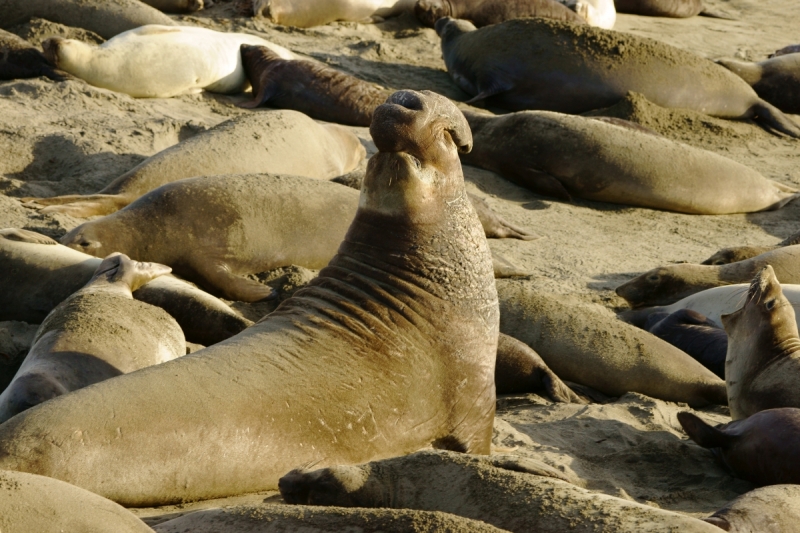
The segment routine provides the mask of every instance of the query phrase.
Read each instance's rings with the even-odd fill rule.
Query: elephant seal
[[[605,29],[612,29],[616,21],[616,9],[614,0],[557,0],[561,3],[573,10],[583,18],[589,25]]]
[[[199,27],[148,25],[118,35],[99,46],[93,46],[77,40],[54,37],[42,42],[45,57],[57,67],[95,86],[126,94],[136,98],[165,98],[186,94],[195,94],[205,90],[224,94],[241,92],[249,85],[242,64],[239,49],[242,44],[255,44],[267,46],[286,59],[295,59],[295,55],[288,50],[254,35],[239,33],[225,33]]]
[[[782,55],[756,63],[746,62],[730,59],[720,59],[716,62],[738,75],[753,88],[759,96],[779,109],[787,113],[800,114],[800,53]]]
[[[137,0],[82,0],[78,3],[74,0],[4,0],[0,12],[0,28],[8,28],[28,22],[32,18],[36,17],[69,26],[82,28],[93,32],[108,40],[119,34],[141,26],[154,24],[171,26],[175,24],[168,16]]]
[[[799,196],[798,190],[767,179],[757,172],[722,156],[616,123],[545,111],[526,111],[497,116],[464,111],[473,133],[475,146],[472,152],[461,155],[464,163],[493,171],[535,192],[568,200],[577,197],[591,200],[695,214],[723,214],[778,209]],[[581,158],[569,157],[576,152],[583,154]],[[648,158],[639,157],[643,150]]]
[[[356,136],[346,128],[333,124],[323,125],[296,111],[276,110],[254,113],[231,119],[152,156],[118,178],[94,195],[71,195],[48,198],[24,198],[35,206],[45,206],[43,212],[56,212],[82,217],[110,214],[124,207],[144,194],[165,184],[189,177],[253,172],[283,174],[329,179],[351,172],[366,157],[366,151]]]
[[[375,16],[384,17],[397,15],[410,9],[414,0],[253,0],[253,12],[255,17],[265,17],[275,24],[305,28],[327,24],[336,21],[347,21],[364,22]]]
[[[152,529],[126,509],[111,501],[85,490],[52,478],[25,473],[0,470],[0,528],[3,532],[14,533],[37,532],[132,533],[152,533]]]
[[[703,315],[691,309],[680,309],[671,314],[657,313],[650,315],[644,329],[686,353],[722,379],[725,379],[725,364],[728,345],[728,337],[726,331]]]
[[[703,0],[615,0],[616,12],[657,17],[682,18],[688,18],[700,15],[716,18],[731,19],[728,15],[711,10],[705,6]]]
[[[644,95],[648,100],[662,107],[690,109],[717,117],[738,119],[753,118],[763,125],[796,138],[800,138],[800,127],[771,104],[761,99],[745,81],[726,69],[694,54],[645,37],[545,19],[517,19],[479,29],[467,21],[442,18],[436,24],[436,31],[441,37],[443,55],[448,72],[460,88],[473,97],[468,103],[488,99],[488,103],[510,110],[539,109],[575,114],[611,106],[633,91]]]
[[[122,254],[114,254],[103,260],[91,280],[82,288],[65,300],[49,314],[38,330],[32,347],[11,383],[0,395],[0,423],[36,405],[61,395],[122,374],[171,360],[186,354],[185,338],[177,322],[162,309],[133,299],[132,292],[152,280],[169,272],[170,268],[159,264],[134,262]]]
[[[30,78],[44,76],[54,81],[63,81],[72,78],[68,73],[53,68],[41,52],[28,42],[16,35],[0,29],[0,81]]]
[[[787,54],[800,53],[800,43],[795,45],[790,45],[776,51],[767,57],[772,58]]]
[[[728,402],[733,420],[745,418],[759,411],[773,408],[790,407],[800,408],[800,387],[797,382],[800,378],[800,341],[794,308],[783,294],[772,267],[767,265],[753,279],[744,304],[738,311],[721,317],[729,339],[726,361],[726,381],[728,393]]]
[[[759,532],[782,533],[793,533],[797,531],[797,526],[800,521],[800,487],[792,484],[779,484],[755,489],[736,498],[712,515],[704,520],[730,533],[755,533]]]
[[[418,20],[428,27],[433,27],[438,19],[448,17],[468,20],[478,27],[495,24],[516,18],[527,17],[538,17],[549,18],[577,24],[586,24],[586,20],[564,4],[556,0],[418,0],[414,8],[414,13]]]
[[[632,308],[651,306],[668,305],[688,296],[709,288],[732,284],[749,283],[764,266],[770,265],[774,268],[778,278],[789,284],[800,283],[800,244],[779,248],[739,262],[721,265],[703,265],[684,263],[655,268],[638,276],[616,288],[616,294],[624,298]]]
[[[0,230],[0,285],[0,320],[16,320],[40,324],[52,310],[91,279],[102,260],[60,245],[53,239],[31,231],[15,229]],[[166,274],[157,278],[135,291],[132,295],[138,300],[163,308],[179,323],[188,341],[206,345],[215,344],[240,332],[252,323],[221,301],[190,284]]]
[[[535,350],[559,378],[590,387],[610,396],[620,396],[628,392],[637,392],[667,401],[684,402],[694,406],[727,403],[727,395],[724,382],[688,355],[651,334],[618,320],[597,304],[587,304],[565,296],[542,294],[529,283],[498,280],[497,284],[500,301],[501,332],[523,342]]]
[[[679,422],[690,438],[700,446],[711,449],[721,462],[738,476],[758,486],[780,484],[800,484],[800,412],[798,408],[781,408],[761,411],[745,419],[735,421],[715,427],[709,425],[692,413],[682,412],[677,415]]]
[[[179,14],[195,12],[204,8],[205,4],[204,0],[140,0],[162,12]]]
[[[379,152],[370,159],[357,214],[336,256],[309,285],[281,303],[279,308],[235,337],[185,357],[102,382],[42,404],[0,425],[0,469],[30,471],[68,481],[128,506],[146,506],[256,492],[276,487],[280,476],[303,463],[350,464],[409,453],[425,447],[489,454],[495,409],[494,363],[496,357],[499,313],[490,252],[477,216],[467,197],[457,151],[472,148],[469,125],[452,102],[432,92],[399,91],[376,110],[370,130]]]
[[[311,471],[298,469],[280,479],[281,494],[287,502],[295,504],[369,508],[397,508],[445,512],[484,522],[510,532],[560,533],[567,531],[578,533],[594,533],[598,531],[633,533],[642,531],[664,533],[678,531],[696,533],[718,533],[719,529],[698,519],[581,488],[573,484],[559,471],[535,460],[513,456],[480,457],[441,451],[423,451],[414,454],[355,466],[335,466]]]
[[[744,260],[778,248],[788,246],[800,244],[800,231],[791,235],[777,244],[772,246],[742,246],[726,248],[720,250],[701,263],[705,265],[718,265],[727,264]]]

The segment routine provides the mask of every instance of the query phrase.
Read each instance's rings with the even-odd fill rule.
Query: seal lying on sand
[[[153,279],[168,273],[170,269],[162,265],[132,261],[125,255],[115,254],[102,261],[89,283],[64,301],[49,314],[39,329],[31,349],[10,385],[0,395],[0,423],[25,410],[55,397],[122,374],[171,360],[186,354],[186,345],[183,333],[175,320],[162,309],[134,300],[131,293]]]
[[[254,16],[262,16],[267,18],[275,24],[299,27],[311,27],[325,24],[336,21],[364,21],[374,16],[384,17],[398,15],[410,9],[413,4],[414,0],[254,0],[253,5]]]
[[[671,314],[661,313],[655,313],[649,316],[644,329],[686,353],[710,370],[721,379],[725,379],[725,366],[728,344],[728,337],[725,331],[716,324],[703,315],[691,309],[680,309]]]
[[[577,24],[586,24],[586,20],[564,4],[556,0],[418,0],[414,8],[414,15],[425,25],[433,28],[437,20],[444,17],[449,17],[468,20],[478,27],[495,24],[516,18],[527,17],[536,17],[549,18]]]
[[[562,379],[591,387],[607,395],[620,396],[627,392],[637,392],[668,401],[684,402],[696,406],[727,403],[727,395],[724,382],[685,353],[652,335],[617,319],[598,305],[583,303],[565,296],[542,294],[529,283],[504,281],[497,281],[501,313],[501,331],[525,343],[535,350],[556,375]]]
[[[707,16],[717,18],[730,18],[729,16],[709,9],[705,6],[703,0],[615,0],[615,5],[617,12],[648,16],[678,18],[687,18],[699,15]]]
[[[728,402],[733,420],[745,418],[759,411],[773,408],[788,407],[800,408],[800,342],[794,309],[782,291],[772,267],[768,265],[753,279],[744,305],[736,312],[721,317],[729,338],[726,362],[726,379],[728,394]]]
[[[790,45],[776,51],[767,57],[772,58],[777,57],[782,55],[796,53],[800,53],[800,43],[795,45]]]
[[[623,533],[658,532],[718,533],[719,529],[695,518],[576,487],[559,471],[535,460],[514,456],[477,457],[440,451],[425,451],[406,456],[354,466],[337,466],[315,470],[295,470],[280,479],[280,492],[287,502],[293,504],[416,509],[432,511],[437,510],[481,521],[511,532],[559,533],[567,531],[581,533],[603,531]]]
[[[779,248],[739,262],[717,266],[683,263],[661,267],[648,271],[617,287],[616,293],[627,301],[632,308],[649,306],[668,305],[690,295],[714,287],[742,283],[749,283],[764,266],[771,265],[780,279],[789,284],[800,283],[800,244]]]
[[[8,80],[21,79],[45,76],[55,81],[62,81],[72,78],[67,73],[53,68],[41,52],[28,42],[16,35],[0,29],[0,80]]]
[[[759,486],[777,484],[800,484],[800,410],[796,408],[782,408],[761,411],[745,419],[714,427],[709,425],[692,413],[682,412],[677,415],[680,424],[692,440],[702,447],[710,448],[719,459],[738,476]]]
[[[718,59],[717,63],[727,68],[739,76],[750,85],[760,97],[785,112],[796,114],[800,113],[800,53],[792,53],[778,56],[758,63],[745,62],[729,59]]]
[[[726,248],[720,250],[701,263],[705,265],[718,265],[727,264],[744,260],[778,248],[793,245],[800,244],[800,232],[791,235],[779,243],[772,246],[742,246]]]
[[[0,320],[17,320],[39,324],[59,304],[89,281],[102,260],[60,245],[48,237],[31,231],[15,229],[0,230],[0,294]],[[157,278],[135,291],[133,295],[136,299],[162,308],[175,318],[183,330],[187,340],[204,345],[214,344],[230,337],[252,324],[220,300],[181,280],[168,275]]]
[[[195,94],[204,90],[221,93],[235,93],[243,91],[248,85],[238,48],[243,44],[257,44],[269,47],[286,59],[292,59],[296,56],[286,49],[256,36],[242,33],[225,33],[197,27],[179,26],[147,25],[121,34],[96,47],[76,40],[54,37],[43,42],[42,47],[48,60],[59,68],[95,86],[127,94],[139,98],[163,98],[185,94]]]
[[[611,106],[633,91],[643,94],[648,100],[662,107],[690,109],[718,117],[740,119],[753,118],[763,125],[800,139],[800,127],[778,109],[760,98],[746,82],[726,69],[694,54],[651,39],[625,33],[543,19],[517,19],[479,29],[467,21],[444,18],[437,22],[436,29],[442,40],[442,50],[447,70],[460,88],[473,97],[469,102],[488,99],[490,104],[510,110],[541,109],[575,114]]]
[[[489,454],[495,407],[494,364],[496,356],[499,314],[490,253],[478,219],[466,195],[457,150],[471,149],[471,135],[466,121],[450,100],[430,92],[400,91],[377,109],[370,130],[379,152],[370,159],[356,216],[338,253],[319,276],[259,322],[233,338],[190,355],[88,387],[37,406],[0,425],[0,469],[30,471],[69,481],[129,506],[145,506],[255,492],[276,487],[279,476],[303,463],[349,464],[404,454],[426,447]]]
[[[472,152],[462,155],[462,162],[493,171],[535,192],[569,200],[573,197],[694,214],[723,214],[777,209],[799,196],[797,190],[767,179],[757,172],[727,158],[618,123],[543,111],[526,111],[497,116],[466,111],[465,115],[473,132],[475,146]],[[583,157],[570,157],[577,152]],[[644,151],[649,157],[640,157]]]
[[[782,484],[754,489],[736,498],[711,516],[703,520],[715,525],[725,531],[732,533],[754,533],[759,532],[782,533],[792,533],[797,531],[797,526],[800,521],[800,486],[789,484]]]
[[[346,128],[333,124],[321,125],[302,113],[278,110],[254,113],[231,119],[152,156],[118,178],[94,195],[71,195],[48,198],[25,198],[37,205],[49,206],[42,211],[63,213],[81,217],[109,214],[129,204],[147,192],[167,183],[190,177],[237,173],[257,172],[294,175],[325,179],[333,178],[352,171],[364,159],[366,152],[357,137]]]
[[[204,0],[140,0],[145,3],[165,13],[190,13],[195,12],[204,8],[205,4]]]

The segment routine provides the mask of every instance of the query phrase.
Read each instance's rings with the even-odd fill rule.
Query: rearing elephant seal
[[[68,73],[52,68],[42,53],[31,44],[18,36],[0,29],[0,80],[11,80],[45,76],[55,81],[62,81],[72,78]]]
[[[187,354],[184,336],[177,322],[162,309],[134,300],[131,293],[157,277],[169,273],[170,269],[162,265],[132,261],[125,255],[115,254],[103,260],[90,282],[71,296],[50,313],[38,330],[32,347],[13,380],[0,396],[0,423],[25,410],[55,397],[122,374],[171,360]]]
[[[556,0],[418,0],[414,8],[414,15],[425,25],[433,28],[437,20],[444,17],[449,17],[468,20],[478,27],[495,24],[516,18],[527,17],[536,17],[549,18],[577,24],[586,24],[586,20],[564,4]]]
[[[779,56],[756,63],[745,62],[729,59],[718,59],[717,63],[727,68],[739,76],[752,87],[759,96],[776,107],[787,113],[800,114],[800,53],[794,53]]]
[[[349,464],[405,454],[426,447],[489,454],[495,408],[494,365],[497,346],[499,313],[490,252],[480,224],[467,196],[457,151],[471,149],[471,132],[462,114],[448,99],[430,92],[400,91],[376,110],[370,130],[379,152],[370,159],[357,214],[338,253],[318,277],[258,323],[229,340],[178,359],[109,380],[41,404],[0,425],[0,469],[30,471],[65,480],[131,507],[227,496],[275,488],[281,475],[302,464]]]
[[[800,127],[778,109],[760,98],[746,82],[726,69],[694,54],[651,39],[625,33],[543,19],[517,19],[479,29],[467,21],[442,18],[436,24],[436,31],[441,36],[444,61],[451,76],[460,88],[473,97],[469,103],[489,98],[489,103],[510,110],[537,109],[576,114],[613,105],[632,91],[643,94],[648,100],[662,107],[691,109],[717,117],[738,119],[753,118],[767,127],[800,139]]]

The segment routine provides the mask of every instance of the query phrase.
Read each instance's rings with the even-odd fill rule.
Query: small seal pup
[[[800,232],[796,232],[774,246],[742,246],[726,248],[720,250],[701,263],[705,265],[718,265],[727,264],[744,260],[778,248],[788,246],[800,244]]]
[[[794,308],[783,294],[772,267],[767,265],[752,280],[745,304],[736,312],[721,316],[728,338],[728,348],[725,368],[728,402],[733,420],[743,419],[761,410],[784,407],[800,407],[800,341]]]
[[[27,409],[58,396],[119,375],[174,359],[186,354],[185,338],[177,322],[162,309],[133,299],[132,292],[154,279],[170,272],[170,268],[163,265],[136,262],[121,254],[113,254],[102,261],[91,280],[52,311],[39,328],[32,347],[11,383],[0,395],[0,423]]]
[[[428,27],[433,27],[439,18],[448,17],[469,20],[477,27],[481,27],[498,23],[515,18],[528,17],[536,17],[549,18],[577,24],[586,24],[586,20],[564,4],[556,0],[418,0],[414,7],[414,13],[418,20]]]
[[[769,265],[773,267],[778,278],[789,284],[800,283],[800,245],[793,245],[779,248],[739,262],[720,265],[703,265],[684,263],[665,266],[650,270],[617,287],[616,294],[624,298],[633,309],[650,306],[668,305],[697,292],[714,287],[743,283],[749,283],[764,266]]]
[[[254,172],[293,175],[324,179],[329,179],[352,172],[366,156],[366,151],[355,134],[344,127],[334,124],[319,124],[304,114],[289,110],[273,110],[249,114],[231,119],[153,155],[93,195],[70,195],[47,198],[26,198],[32,207],[45,206],[43,212],[56,212],[82,217],[110,214],[124,207],[146,193],[167,183],[190,177]]]
[[[677,418],[687,435],[700,446],[711,449],[717,458],[738,476],[759,486],[781,484],[800,484],[800,408],[780,408],[761,411],[747,418],[714,427],[709,425],[694,414],[687,412],[678,413]]]
[[[54,81],[64,81],[72,77],[67,73],[53,68],[41,52],[31,44],[18,36],[0,29],[0,80],[10,80],[30,78],[44,76]]]
[[[567,200],[577,197],[591,200],[695,214],[724,214],[779,209],[800,195],[797,190],[765,178],[758,172],[719,155],[670,140],[620,123],[544,111],[524,111],[498,116],[464,111],[472,130],[475,145],[472,152],[461,155],[464,163],[493,171],[514,182],[535,192]],[[579,158],[569,157],[576,151],[584,155]],[[648,154],[647,158],[640,157],[642,150]]]
[[[716,62],[738,75],[751,86],[759,96],[779,109],[787,113],[800,114],[800,53],[793,53],[778,56],[756,63],[746,62],[730,59],[718,59]]]
[[[409,10],[413,4],[414,0],[253,0],[253,16],[267,18],[275,24],[305,28],[322,25],[337,21],[369,22],[372,16],[386,17],[397,15]]]
[[[728,337],[726,331],[703,315],[691,309],[680,309],[671,314],[656,313],[649,316],[644,329],[686,353],[722,379],[725,379],[725,365],[728,346]]]
[[[225,33],[199,27],[148,25],[118,35],[99,46],[93,46],[76,40],[54,37],[42,42],[45,57],[55,66],[95,86],[127,94],[136,98],[165,98],[185,94],[195,94],[204,90],[225,94],[241,92],[248,86],[239,51],[240,44],[257,44],[269,47],[284,58],[293,60],[296,56],[292,52],[254,35],[239,33]]]
[[[474,456],[442,451],[422,451],[411,455],[351,466],[336,466],[314,470],[298,469],[286,474],[279,483],[281,493],[287,503],[321,506],[412,509],[445,512],[484,522],[507,531],[521,533],[559,533],[567,531],[578,533],[593,533],[600,531],[622,533],[671,533],[675,531],[697,533],[719,533],[719,529],[699,519],[576,487],[561,471],[535,460],[511,455]]]
[[[677,18],[687,18],[699,15],[716,18],[731,19],[728,15],[710,9],[705,6],[703,0],[615,0],[616,12],[647,16]]]
[[[756,533],[760,532],[781,533],[795,533],[800,522],[800,486],[791,484],[780,484],[754,489],[736,498],[712,515],[702,520],[712,524],[730,533]]]
[[[490,252],[481,225],[466,194],[458,151],[471,149],[471,132],[461,112],[446,98],[431,92],[399,91],[376,110],[370,132],[379,152],[370,159],[357,213],[336,256],[309,285],[281,303],[278,309],[235,337],[184,357],[102,382],[42,404],[0,425],[0,469],[30,471],[68,481],[128,506],[146,506],[256,492],[276,487],[280,476],[302,464],[351,464],[409,453],[427,447],[481,454],[490,452],[495,406],[494,370],[497,346],[499,313]]]
[[[0,474],[0,526],[4,533],[61,532],[106,533],[154,533],[145,523],[123,507],[107,499],[80,488],[58,480],[38,475],[2,470]]]
[[[459,87],[473,97],[468,103],[488,99],[489,104],[510,110],[538,109],[576,114],[613,105],[632,91],[640,93],[657,105],[668,108],[685,108],[721,118],[742,119],[751,118],[772,129],[800,139],[800,127],[776,107],[760,98],[746,82],[723,67],[694,54],[651,39],[621,32],[611,32],[598,28],[538,18],[517,19],[479,29],[468,21],[443,18],[436,23],[436,31],[440,35],[444,60],[449,73]]]

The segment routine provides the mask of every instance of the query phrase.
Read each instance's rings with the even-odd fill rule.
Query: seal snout
[[[57,37],[51,37],[42,42],[43,55],[46,59],[52,66],[57,67],[58,65],[58,50],[61,43],[65,39]]]

